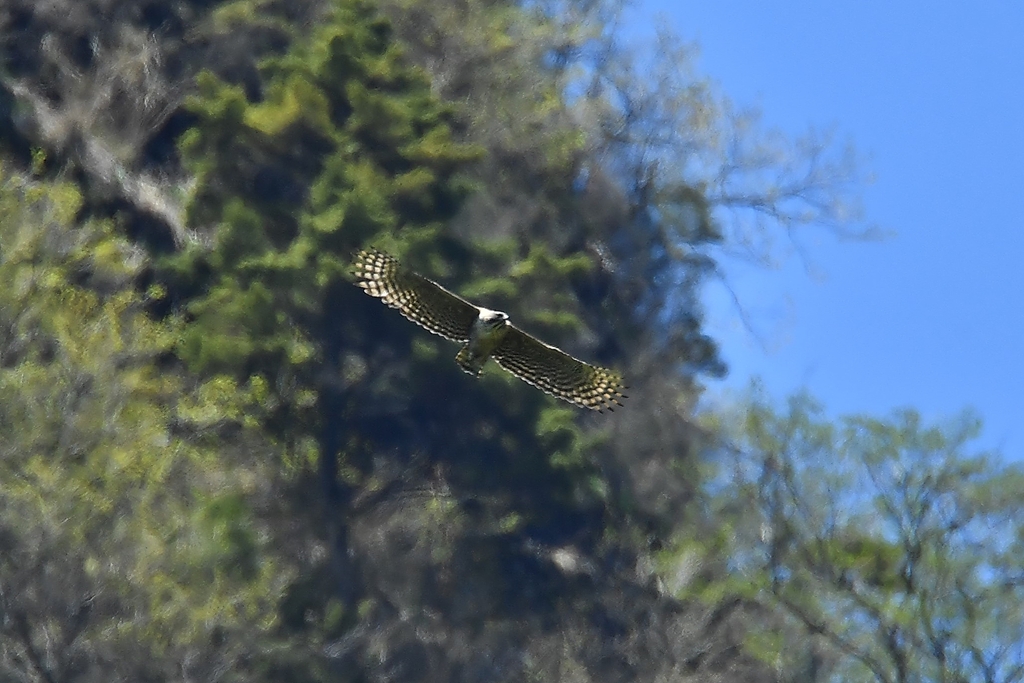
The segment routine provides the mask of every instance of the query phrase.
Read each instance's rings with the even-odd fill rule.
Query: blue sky
[[[778,271],[731,265],[730,281],[755,322],[759,340],[745,330],[722,292],[709,289],[707,299],[710,329],[721,342],[732,375],[723,383],[712,383],[713,391],[742,389],[753,375],[760,375],[771,394],[781,397],[804,387],[823,402],[831,414],[886,413],[897,407],[916,407],[927,419],[942,419],[970,406],[986,421],[980,446],[1000,448],[1007,457],[1024,459],[1024,218],[1024,2],[854,2],[721,0],[717,2],[639,0],[629,14],[639,35],[650,32],[660,14],[682,39],[700,46],[698,68],[738,105],[760,108],[765,124],[793,134],[826,127],[852,142],[875,180],[860,193],[866,218],[893,234],[882,242],[852,243],[810,236],[804,240],[816,278],[794,253]]]

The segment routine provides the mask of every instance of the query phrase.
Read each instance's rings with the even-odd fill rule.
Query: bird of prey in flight
[[[369,295],[379,299],[428,331],[463,345],[455,360],[465,372],[478,377],[488,358],[492,358],[505,370],[551,395],[581,407],[599,411],[612,410],[626,397],[621,375],[613,371],[588,364],[527,334],[510,323],[507,314],[474,305],[436,283],[403,267],[390,255],[373,249],[360,251],[355,257],[354,272],[358,285]]]

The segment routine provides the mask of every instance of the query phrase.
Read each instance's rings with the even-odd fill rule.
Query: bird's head
[[[489,327],[496,329],[502,327],[507,323],[508,317],[506,313],[485,308],[481,308],[479,315],[480,320]]]

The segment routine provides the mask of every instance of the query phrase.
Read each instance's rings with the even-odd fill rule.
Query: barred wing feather
[[[546,344],[511,325],[509,331],[492,355],[499,365],[519,378],[556,397],[582,407],[600,411],[622,405],[620,399],[626,397],[621,376],[613,371],[585,363],[550,345]]]
[[[402,315],[433,333],[455,342],[466,343],[469,339],[470,330],[479,313],[477,307],[429,279],[402,268],[397,260],[389,255],[375,250],[365,250],[358,253],[353,266],[358,285],[370,295],[379,298],[389,306],[398,310]]]

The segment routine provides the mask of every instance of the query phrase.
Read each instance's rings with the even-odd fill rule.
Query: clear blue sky
[[[638,35],[650,32],[659,13],[683,40],[700,45],[699,72],[713,79],[734,103],[759,107],[767,125],[795,134],[812,127],[833,129],[854,144],[875,180],[861,192],[866,218],[895,235],[879,243],[853,244],[827,239],[806,240],[813,266],[823,278],[810,278],[796,255],[779,271],[732,267],[732,283],[753,318],[764,346],[743,329],[731,305],[715,290],[707,294],[709,322],[732,369],[729,379],[712,387],[740,388],[758,374],[773,395],[784,396],[803,387],[823,401],[831,414],[859,412],[883,414],[902,406],[916,407],[929,420],[949,416],[971,406],[986,421],[981,445],[999,448],[1008,458],[1024,458],[1024,72],[1024,2],[854,2],[721,0],[717,2],[639,0],[628,14]]]

